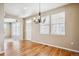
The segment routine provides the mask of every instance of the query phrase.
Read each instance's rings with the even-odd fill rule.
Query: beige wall
[[[4,45],[3,40],[3,24],[4,12],[4,4],[0,3],[0,51],[3,51],[3,43]]]
[[[59,8],[57,8],[53,10],[50,10],[52,11],[45,13],[49,15],[60,12],[61,11],[65,11],[66,15],[65,22],[65,29],[66,27],[65,32],[66,33],[65,36],[60,36],[54,35],[48,34],[50,35],[40,35],[40,31],[39,28],[40,30],[39,24],[37,24],[33,23],[32,26],[33,24],[32,29],[33,29],[32,32],[32,41],[36,41],[37,42],[46,44],[51,45],[52,45],[56,46],[70,49],[79,51],[79,46],[78,48],[79,44],[79,4],[70,4],[63,6]]]

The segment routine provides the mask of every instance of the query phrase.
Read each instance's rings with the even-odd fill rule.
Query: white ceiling
[[[35,14],[39,12],[39,4],[37,3],[5,3],[4,7],[5,5],[5,13],[6,13],[20,17],[22,17],[26,16],[27,17],[31,15]],[[42,3],[40,4],[41,8],[40,7],[41,11],[41,12],[45,12],[45,11],[53,9],[67,4],[68,3]]]

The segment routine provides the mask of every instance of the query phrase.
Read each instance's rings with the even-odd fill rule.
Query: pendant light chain
[[[41,22],[41,6],[39,2],[39,22]]]

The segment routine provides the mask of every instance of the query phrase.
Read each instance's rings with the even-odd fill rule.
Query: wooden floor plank
[[[21,44],[19,46],[21,47],[18,49],[17,50],[13,44],[13,42],[7,42],[6,48],[4,56],[79,56],[79,53],[77,53],[65,50],[53,47],[41,44],[36,43],[29,41],[26,40],[18,42]],[[16,44],[16,46],[17,46],[17,45]]]

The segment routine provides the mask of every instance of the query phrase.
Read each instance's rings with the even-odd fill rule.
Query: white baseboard
[[[70,51],[74,52],[79,53],[79,51],[77,50],[75,50],[63,47],[53,45],[41,42],[39,42],[32,40],[28,40],[36,43],[37,43],[46,45],[58,48]]]

